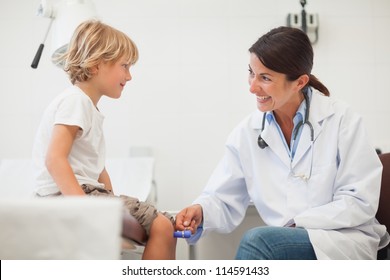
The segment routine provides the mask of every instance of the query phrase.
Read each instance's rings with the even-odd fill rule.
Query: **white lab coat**
[[[318,259],[376,259],[378,246],[382,247],[390,241],[385,226],[379,224],[375,218],[380,190],[382,165],[363,128],[362,119],[342,103],[314,92],[312,95],[309,120],[313,124],[314,134],[313,158],[311,162],[311,140],[309,127],[305,125],[302,132],[294,158],[292,162],[274,123],[266,123],[262,136],[269,146],[261,150],[256,142],[261,130],[263,112],[256,111],[237,126],[227,140],[225,155],[215,170],[201,195],[194,202],[202,205],[204,218],[203,225],[203,234],[211,230],[222,232],[230,232],[242,222],[249,203],[253,203],[265,223],[274,226],[283,226],[293,219],[297,227],[306,228]],[[307,181],[292,175],[291,166],[295,175],[303,174],[308,175],[312,163],[312,177]]]

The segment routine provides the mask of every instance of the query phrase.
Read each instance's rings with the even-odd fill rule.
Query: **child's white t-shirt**
[[[62,124],[76,126],[80,127],[69,155],[68,159],[75,175],[80,185],[87,184],[99,187],[105,186],[97,181],[105,165],[105,143],[103,131],[103,125],[104,117],[94,105],[91,99],[81,89],[76,86],[71,86],[58,96],[52,102],[45,111],[36,135],[33,151],[33,159],[36,169],[36,194],[43,196],[58,193],[59,189],[45,166],[45,160],[47,151],[51,138],[53,127],[57,124]]]

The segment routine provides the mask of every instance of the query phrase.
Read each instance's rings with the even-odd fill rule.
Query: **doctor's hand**
[[[195,204],[181,210],[176,216],[175,225],[175,229],[181,231],[185,230],[189,230],[194,234],[195,234],[198,227],[202,222],[203,218],[203,213],[201,205],[197,204]]]

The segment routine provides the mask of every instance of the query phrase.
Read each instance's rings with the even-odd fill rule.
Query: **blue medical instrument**
[[[176,238],[190,238],[191,236],[191,231],[189,230],[186,230],[182,231],[175,231],[173,235]]]

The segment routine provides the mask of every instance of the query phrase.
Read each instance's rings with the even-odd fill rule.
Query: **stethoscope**
[[[290,170],[292,174],[294,177],[298,177],[306,181],[310,179],[312,171],[313,154],[314,134],[314,130],[312,125],[310,121],[308,120],[309,116],[310,108],[310,104],[308,96],[306,91],[304,89],[303,93],[306,105],[305,116],[304,120],[300,121],[296,126],[293,132],[293,139],[292,146],[293,146],[299,131],[299,129],[305,125],[308,125],[310,130],[311,149],[311,160],[310,169],[308,173],[308,175],[302,174],[299,175],[294,173],[292,169],[292,160],[290,163]],[[265,126],[265,121],[267,112],[264,112],[262,122],[262,126],[260,134],[258,137],[258,145],[261,149],[265,149],[268,145],[261,135],[264,130]]]

